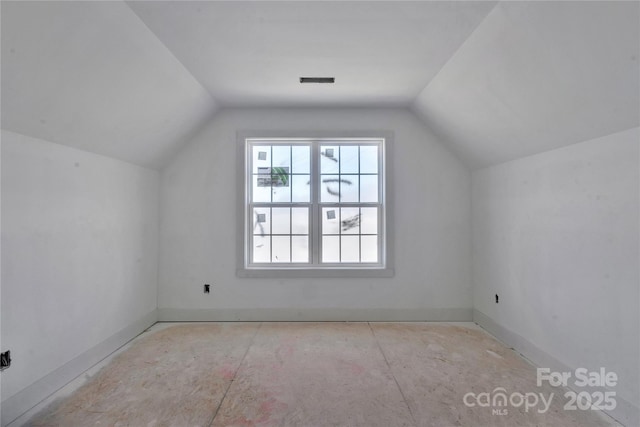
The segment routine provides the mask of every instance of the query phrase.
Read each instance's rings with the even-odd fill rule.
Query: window
[[[238,136],[243,168],[241,195],[242,240],[238,270],[240,275],[261,277],[270,276],[389,276],[393,271],[389,268],[388,221],[388,198],[385,192],[387,169],[386,149],[389,142],[389,135],[383,136],[302,138],[290,137]]]

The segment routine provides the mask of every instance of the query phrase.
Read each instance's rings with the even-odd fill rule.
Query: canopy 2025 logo
[[[467,393],[462,397],[466,407],[490,407],[493,415],[508,415],[508,408],[518,408],[523,407],[525,412],[534,410],[542,414],[548,411],[555,396],[553,392],[547,394],[540,392],[513,392],[508,394],[506,388],[498,387],[491,392]],[[554,387],[568,387],[583,388],[587,387],[610,388],[617,386],[618,378],[616,372],[607,372],[604,367],[597,371],[590,371],[585,368],[579,368],[574,371],[564,371],[560,372],[552,371],[548,368],[537,368],[537,386],[542,387],[545,382]],[[585,390],[577,392],[573,390],[568,390],[563,394],[567,401],[564,406],[564,410],[612,410],[616,408],[615,391]]]

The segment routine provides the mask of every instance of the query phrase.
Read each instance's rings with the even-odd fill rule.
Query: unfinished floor
[[[83,379],[84,384],[67,396],[52,400],[45,408],[21,424],[37,426],[385,426],[594,426],[617,425],[613,419],[595,411],[565,411],[564,389],[536,385],[536,369],[516,353],[473,324],[413,323],[198,323],[173,325],[157,324],[134,341],[99,370]],[[508,394],[533,392],[552,400],[547,411],[542,401],[528,409],[516,398],[505,406],[478,406],[476,398],[484,392],[493,397],[501,392]]]

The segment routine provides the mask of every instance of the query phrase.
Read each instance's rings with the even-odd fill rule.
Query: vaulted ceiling
[[[474,169],[635,127],[640,124],[640,18],[638,2],[578,2],[330,1],[240,1],[20,2],[2,1],[2,94],[2,128],[151,167],[159,168],[222,107],[405,107],[410,108]],[[334,76],[337,83],[330,85],[300,85],[300,76]]]

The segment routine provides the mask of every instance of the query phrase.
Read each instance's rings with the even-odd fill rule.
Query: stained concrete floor
[[[610,417],[594,411],[564,411],[564,389],[536,385],[536,368],[474,324],[414,323],[199,323],[156,326],[138,338],[98,371],[83,380],[84,384],[69,395],[55,400],[24,423],[31,426],[415,426],[596,426],[617,425]],[[493,397],[502,390],[510,397],[514,393],[541,393],[547,401],[553,392],[548,411],[542,402],[527,409],[517,397],[505,406],[486,407],[465,405],[484,392]]]

